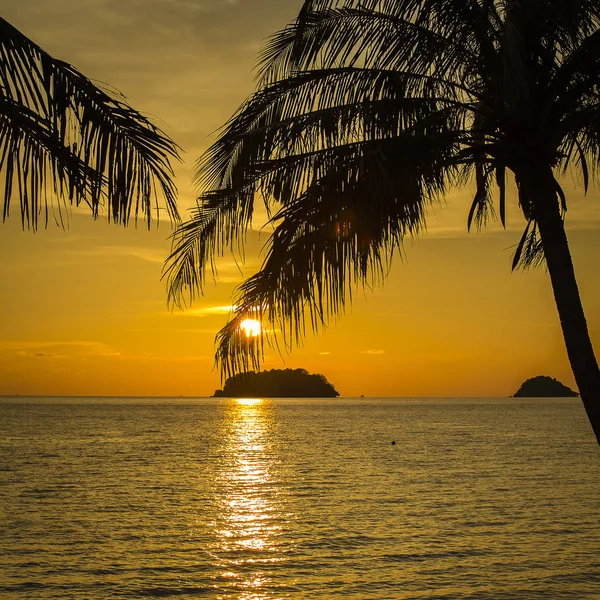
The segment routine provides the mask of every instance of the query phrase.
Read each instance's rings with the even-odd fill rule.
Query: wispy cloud
[[[368,349],[370,350],[362,351],[361,354],[378,355],[383,354],[386,352],[384,350],[378,349]]]
[[[161,265],[165,259],[165,252],[160,248],[156,248],[140,246],[131,246],[113,245],[109,246],[105,245],[100,247],[79,250],[77,254],[92,256],[118,256],[136,258],[143,261]]]
[[[72,354],[96,356],[111,356],[119,353],[115,349],[101,342],[89,341],[6,341],[0,340],[0,355],[14,355],[22,357],[51,358],[65,358]]]
[[[174,9],[186,10],[193,12],[208,12],[217,10],[223,7],[233,6],[237,5],[237,0],[152,0],[155,5],[168,5],[169,8]],[[134,4],[142,4],[141,0],[133,0]]]
[[[48,359],[48,363],[53,362],[49,359],[77,359],[82,362],[90,363],[100,361],[135,361],[170,362],[174,363],[183,362],[213,362],[215,357],[211,354],[204,354],[176,356],[162,355],[145,352],[140,354],[121,352],[103,343],[90,341],[56,342],[20,342],[0,341],[0,359],[7,361],[14,359]]]
[[[178,356],[150,355],[146,353],[142,355],[123,355],[120,357],[124,360],[143,361],[174,362],[172,363],[185,362],[208,361],[214,361],[214,355],[188,355]]]
[[[222,305],[220,306],[210,306],[186,310],[172,313],[174,315],[186,317],[205,317],[209,316],[218,315],[228,314],[237,307],[229,305]]]

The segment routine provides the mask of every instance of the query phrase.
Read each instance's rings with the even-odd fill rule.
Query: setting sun
[[[251,319],[246,319],[240,324],[240,328],[244,331],[247,337],[254,337],[260,335],[261,331],[261,325],[259,321]]]

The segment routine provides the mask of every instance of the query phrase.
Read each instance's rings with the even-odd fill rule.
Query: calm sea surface
[[[432,400],[381,399],[287,400],[0,398],[0,598],[57,598],[96,599],[155,597],[266,599],[284,598],[473,599],[600,598],[600,453],[579,400],[468,399]]]

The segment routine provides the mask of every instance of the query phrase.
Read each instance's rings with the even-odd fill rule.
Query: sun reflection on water
[[[245,406],[254,406],[263,403],[263,399],[261,398],[238,398],[235,400],[238,405]]]
[[[282,493],[272,469],[275,452],[274,443],[274,425],[272,407],[269,401],[257,398],[242,398],[231,402],[226,406],[222,470],[217,482],[219,488],[219,520],[216,524],[216,541],[212,552],[218,568],[218,578],[231,591],[235,591],[244,600],[257,600],[268,597],[263,592],[272,582],[272,570],[285,560],[285,549],[281,539],[283,526],[288,517],[283,510]]]

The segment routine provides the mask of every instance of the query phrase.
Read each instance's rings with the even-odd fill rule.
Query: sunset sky
[[[170,224],[166,216],[157,229],[119,228],[74,211],[68,231],[52,225],[38,233],[22,232],[17,209],[0,230],[0,394],[41,395],[211,395],[221,384],[214,367],[214,336],[225,322],[234,286],[260,266],[259,250],[268,233],[252,231],[245,265],[228,256],[220,262],[219,281],[208,285],[205,296],[185,312],[168,310],[161,268],[169,249]],[[301,368],[324,374],[343,396],[506,396],[514,393],[524,379],[541,374],[553,376],[574,388],[547,274],[544,270],[510,273],[511,255],[525,224],[511,189],[507,231],[495,222],[481,233],[466,233],[466,222],[473,189],[456,191],[430,213],[428,232],[416,241],[407,240],[404,256],[397,258],[384,288],[356,292],[351,311],[283,359],[272,351],[263,368]],[[303,3],[298,0],[4,0],[2,16],[56,57],[71,63],[93,80],[112,86],[124,94],[131,105],[149,116],[184,149],[183,163],[176,168],[180,210],[183,217],[195,201],[191,181],[195,159],[215,140],[215,132],[254,88],[252,67],[262,40],[291,20]],[[584,196],[581,184],[567,174],[564,183],[569,203],[567,228],[584,307],[595,348],[600,352],[600,194],[594,190]]]

